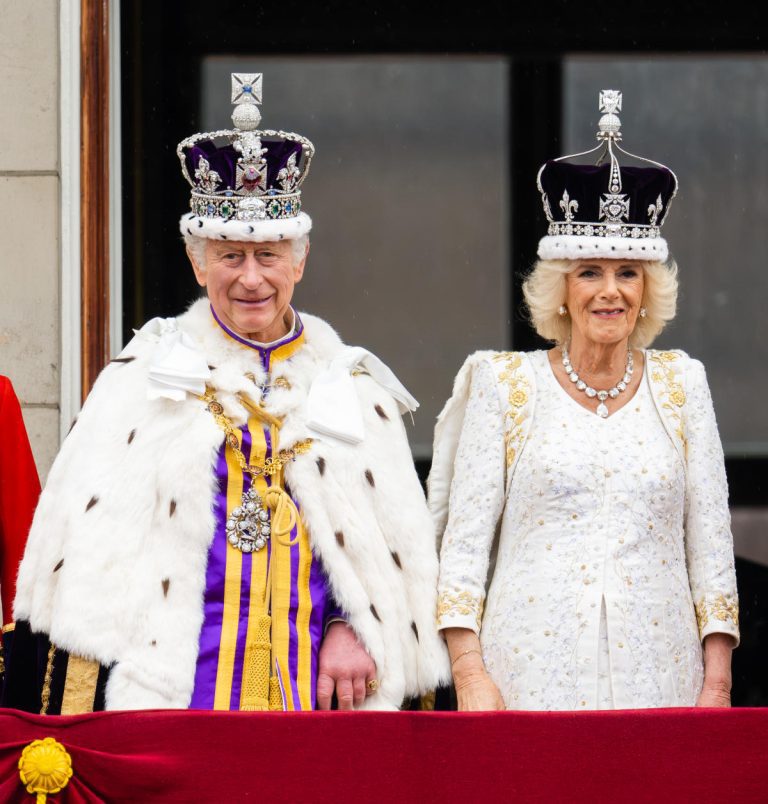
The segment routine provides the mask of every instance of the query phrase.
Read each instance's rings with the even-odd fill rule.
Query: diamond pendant
[[[266,544],[271,532],[269,512],[264,508],[262,499],[252,486],[243,494],[241,505],[233,510],[226,523],[227,540],[230,544],[244,553],[249,553],[261,550]]]
[[[609,414],[608,409],[604,402],[600,402],[597,408],[596,412],[599,417],[603,418],[607,418]]]

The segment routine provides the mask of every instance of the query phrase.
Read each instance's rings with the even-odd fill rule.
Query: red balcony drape
[[[0,709],[0,802],[34,801],[19,782],[17,766],[22,749],[32,740],[51,736],[63,744],[71,756],[75,775],[65,790],[48,800],[64,802],[230,802],[410,802],[623,802],[768,802],[768,709],[706,710],[563,713],[293,713],[121,712],[69,717],[41,717]]]

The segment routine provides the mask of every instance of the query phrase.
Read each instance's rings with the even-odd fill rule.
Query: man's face
[[[207,240],[205,250],[205,262],[201,266],[188,250],[197,281],[206,291],[217,317],[229,328],[242,337],[261,342],[269,342],[279,339],[286,331],[285,319],[295,285],[302,278],[307,254],[295,262],[291,243],[287,241],[255,243],[247,242]]]

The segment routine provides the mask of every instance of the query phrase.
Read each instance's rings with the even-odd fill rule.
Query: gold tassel
[[[271,689],[270,673],[271,657],[271,617],[265,614],[258,617],[255,630],[255,640],[247,645],[245,650],[240,710],[245,711],[266,711],[270,709]]]
[[[272,676],[269,681],[269,711],[282,711],[284,707],[282,693],[280,686],[278,676]]]

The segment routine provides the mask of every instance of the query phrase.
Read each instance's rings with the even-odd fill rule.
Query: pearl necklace
[[[608,390],[597,390],[587,385],[573,368],[566,345],[561,346],[562,358],[562,363],[567,374],[578,390],[584,392],[588,398],[597,398],[599,403],[595,412],[600,418],[607,418],[609,414],[605,401],[608,397],[614,399],[618,397],[620,392],[625,391],[631,380],[633,372],[633,357],[631,349],[628,349],[625,372],[621,380]]]

